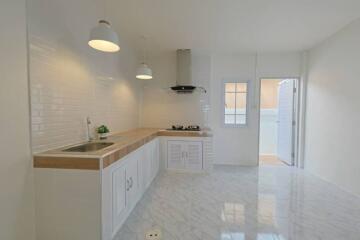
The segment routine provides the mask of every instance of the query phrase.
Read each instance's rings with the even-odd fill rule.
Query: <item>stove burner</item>
[[[185,127],[181,125],[173,125],[171,129],[167,129],[169,130],[182,131],[200,131],[200,126],[196,125],[190,125],[186,127]]]

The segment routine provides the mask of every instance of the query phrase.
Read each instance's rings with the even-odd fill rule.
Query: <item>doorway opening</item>
[[[290,166],[295,165],[296,147],[295,141],[296,137],[297,101],[297,91],[298,79],[294,78],[267,78],[261,80],[260,109],[260,125],[259,148],[259,165]]]

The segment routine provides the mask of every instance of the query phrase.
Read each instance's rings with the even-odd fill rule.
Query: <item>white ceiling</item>
[[[141,35],[146,35],[148,48],[153,52],[172,50],[179,48],[190,48],[196,51],[209,53],[297,51],[307,49],[322,41],[352,21],[360,17],[360,0],[107,0],[106,15],[111,18],[112,23],[120,35],[134,43],[139,47]]]

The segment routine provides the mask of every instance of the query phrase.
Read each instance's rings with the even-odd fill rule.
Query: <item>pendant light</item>
[[[97,26],[95,27],[91,30],[89,39],[88,44],[93,48],[100,51],[107,52],[116,52],[120,50],[119,41],[118,35],[117,34],[111,27],[109,22],[105,20],[100,20]]]
[[[143,63],[138,67],[136,77],[138,79],[144,80],[148,80],[153,78],[152,75],[152,70],[144,63]]]
[[[144,43],[143,50],[143,60],[141,64],[138,68],[136,74],[136,78],[142,80],[148,80],[153,78],[152,74],[152,70],[147,66],[146,61],[146,48],[145,44],[146,40],[144,36],[143,39]]]

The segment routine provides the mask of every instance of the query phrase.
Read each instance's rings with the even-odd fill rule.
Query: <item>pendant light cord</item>
[[[142,4],[141,10],[142,12],[141,17],[142,15],[143,32],[143,37],[142,35],[143,43],[143,64],[146,64],[146,59],[147,61],[146,56],[147,58],[146,53],[146,39],[147,41],[145,34],[146,36],[145,30],[146,32],[146,20],[145,15],[146,17],[145,12],[145,0],[140,0]]]
[[[104,0],[104,4],[103,17],[103,21],[104,19],[107,23],[108,22],[106,18],[106,13],[107,3],[106,5],[107,0]]]
[[[143,55],[142,53],[143,57],[142,55],[143,59],[143,62],[141,63],[145,64],[146,62],[146,37],[144,36],[142,36],[143,44]]]

